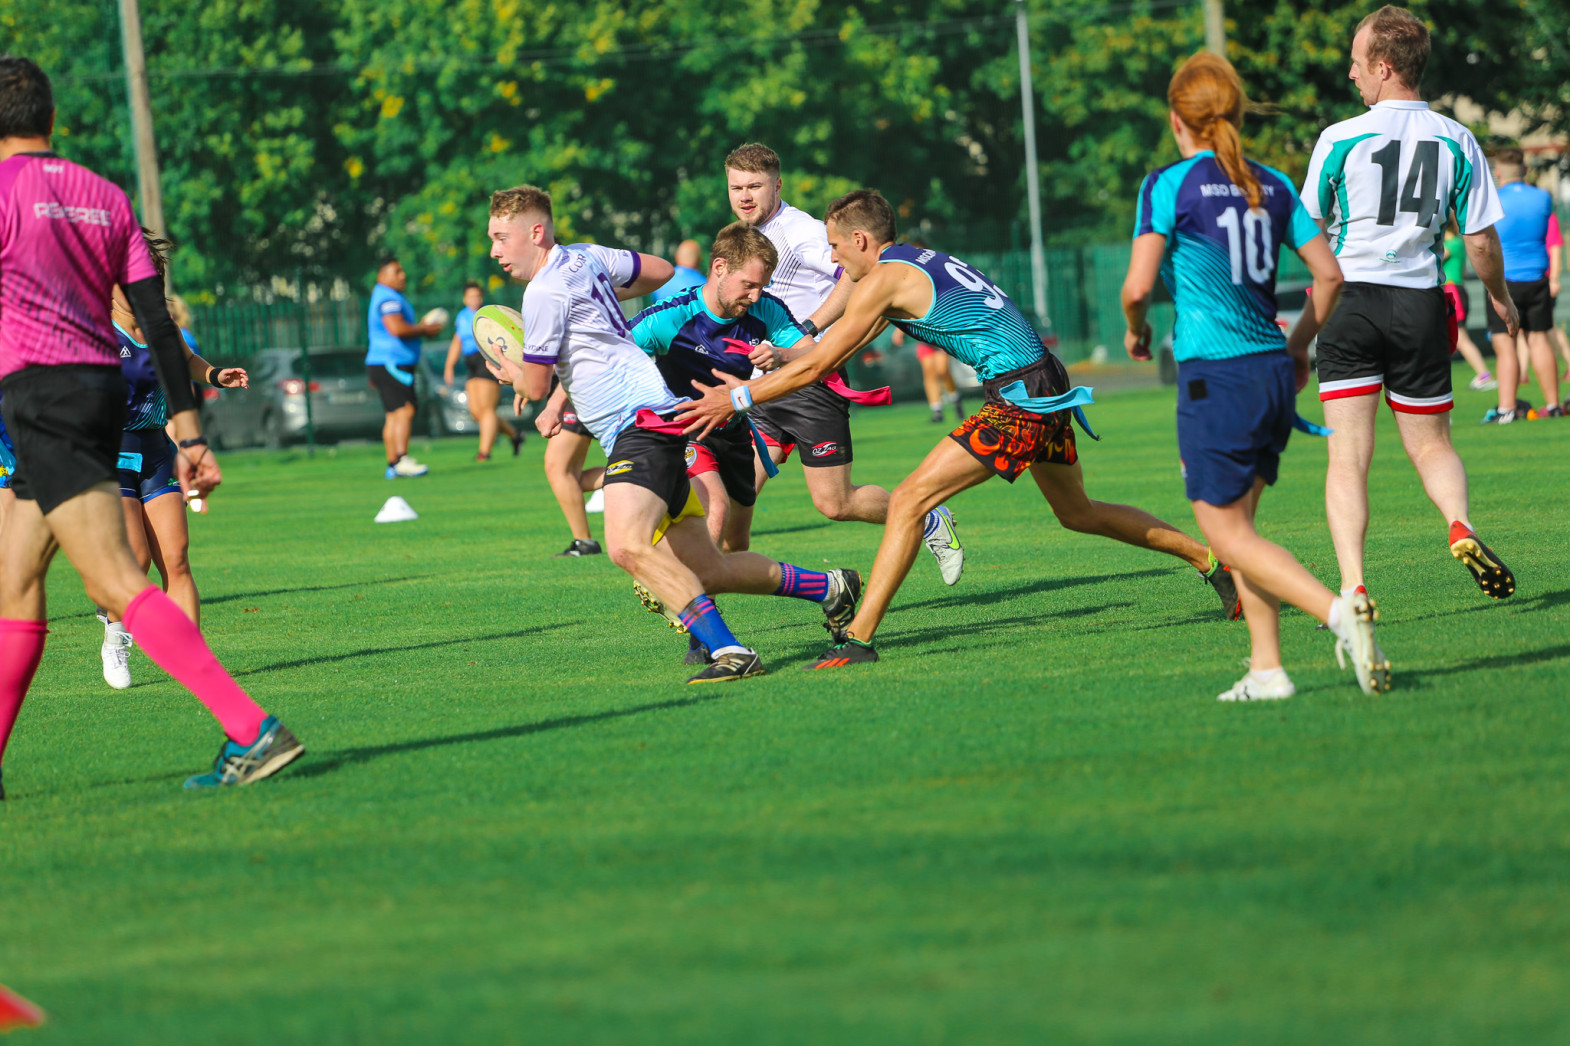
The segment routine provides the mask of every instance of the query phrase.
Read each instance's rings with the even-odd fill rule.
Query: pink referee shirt
[[[1564,243],[1556,213],[1550,212],[1545,245],[1551,250]]]
[[[109,181],[76,164],[49,153],[18,154],[0,164],[0,379],[29,365],[98,364],[119,366],[118,344],[109,316],[113,284],[127,285],[157,275],[126,193]]]

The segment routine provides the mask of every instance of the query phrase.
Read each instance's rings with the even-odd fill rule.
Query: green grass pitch
[[[206,768],[220,733],[195,701],[136,652],[136,686],[118,694],[100,682],[98,623],[63,560],[50,578],[54,632],[4,767],[13,801],[0,806],[0,979],[49,1010],[52,1022],[18,1043],[1241,1043],[1558,1043],[1570,1039],[1570,637],[1566,423],[1478,428],[1487,395],[1462,392],[1455,436],[1471,471],[1475,526],[1519,573],[1518,595],[1494,605],[1447,554],[1444,529],[1381,416],[1368,566],[1396,688],[1364,698],[1306,615],[1288,611],[1282,631],[1298,697],[1257,707],[1214,701],[1241,673],[1248,642],[1192,571],[1171,559],[1059,530],[1032,484],[988,483],[953,502],[970,558],[961,584],[945,589],[925,553],[896,600],[875,667],[809,676],[795,668],[825,645],[817,608],[797,600],[721,597],[736,633],[762,651],[770,674],[732,687],[685,688],[681,639],[636,605],[627,579],[606,560],[556,560],[568,537],[538,468],[543,441],[481,466],[467,438],[415,449],[433,468],[424,480],[384,482],[378,446],[285,455],[230,453],[211,515],[192,522],[209,641],[240,681],[304,739],[309,755],[278,780],[219,796],[183,793],[182,777]],[[1196,533],[1178,474],[1170,390],[1113,394],[1091,412],[1104,442],[1080,442],[1091,496],[1136,503]],[[817,517],[791,464],[760,502],[755,548],[801,564],[870,567],[880,530]],[[1263,528],[1333,586],[1337,572],[1323,518],[1323,446],[1297,435],[1262,509]],[[858,415],[856,477],[893,487],[942,433],[917,404]],[[376,526],[371,516],[395,492],[412,502],[418,522]]]

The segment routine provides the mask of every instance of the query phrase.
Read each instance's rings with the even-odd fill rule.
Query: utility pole
[[[159,172],[138,4],[138,0],[119,0],[127,83],[133,130],[142,221],[159,236],[167,238],[168,232],[164,219]]]
[[[1046,277],[1042,237],[1042,221],[1034,107],[1034,95],[1025,0],[1015,0],[1018,48],[1021,82],[1021,98],[1026,159],[1026,180],[1029,210],[1033,305],[1037,324],[1047,325]]]
[[[1206,49],[1225,58],[1225,37],[1223,0],[1202,0],[1204,15]]]

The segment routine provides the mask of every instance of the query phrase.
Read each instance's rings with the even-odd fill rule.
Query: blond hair
[[[778,177],[781,170],[781,162],[777,152],[760,143],[746,143],[733,150],[726,158],[724,164],[726,169],[762,174],[772,177]]]
[[[496,218],[509,218],[524,214],[537,214],[549,221],[553,220],[552,204],[550,194],[542,189],[529,185],[523,185],[494,192],[491,197],[490,206],[490,216]]]
[[[768,237],[753,226],[737,221],[726,226],[717,234],[710,249],[710,266],[718,259],[725,260],[730,271],[734,272],[754,260],[763,260],[765,268],[765,283],[770,277],[778,264],[778,252]]]

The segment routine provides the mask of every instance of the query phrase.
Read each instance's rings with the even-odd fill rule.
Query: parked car
[[[422,356],[422,370],[418,380],[423,387],[417,424],[423,420],[431,437],[476,433],[479,427],[469,412],[466,388],[467,372],[461,361],[455,369],[455,382],[451,387],[443,384],[445,362],[448,350],[447,343],[426,346]],[[521,417],[513,411],[513,393],[510,387],[502,386],[498,402],[498,411],[501,417],[511,422],[522,431],[532,431],[533,410],[527,407]]]
[[[1311,284],[1306,282],[1289,282],[1278,286],[1276,290],[1277,312],[1276,321],[1285,333],[1290,331],[1307,305]],[[1169,331],[1163,340],[1157,355],[1160,380],[1164,385],[1175,385],[1177,381],[1177,367],[1172,348],[1174,335]],[[1310,367],[1314,365],[1317,353],[1317,338],[1309,344]]]
[[[249,373],[250,389],[204,389],[203,423],[210,442],[218,449],[260,444],[273,449],[306,439],[307,398],[316,438],[325,442],[348,438],[380,438],[384,417],[381,401],[366,379],[363,348],[322,348],[309,351],[310,373],[307,379],[299,349],[268,349],[243,362]]]

